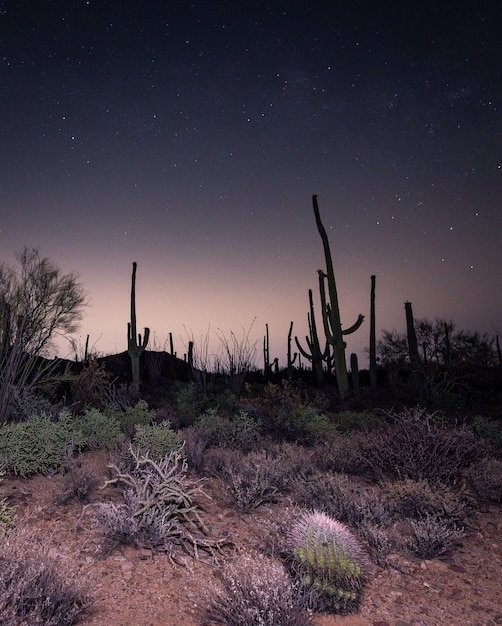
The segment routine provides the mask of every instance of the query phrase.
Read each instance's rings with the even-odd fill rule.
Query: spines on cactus
[[[345,525],[320,512],[304,513],[289,531],[287,542],[293,568],[297,572],[301,582],[307,592],[313,593],[322,608],[336,612],[343,612],[356,608],[359,602],[365,576],[368,560],[358,541]]]

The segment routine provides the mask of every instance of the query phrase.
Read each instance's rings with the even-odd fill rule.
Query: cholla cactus
[[[357,540],[345,525],[320,512],[305,513],[293,526],[287,538],[293,568],[298,574],[303,585],[312,595],[313,600],[320,608],[340,612],[351,610],[358,605],[368,560]]]

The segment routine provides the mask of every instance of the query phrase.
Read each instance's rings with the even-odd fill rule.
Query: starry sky
[[[259,362],[266,323],[270,328],[271,356],[285,360],[289,323],[294,320],[294,333],[303,338],[307,331],[308,289],[314,290],[320,327],[317,269],[324,267],[323,251],[312,210],[312,194],[318,194],[321,215],[330,238],[343,326],[350,327],[361,312],[367,321],[348,341],[348,352],[358,352],[362,368],[368,363],[363,348],[369,344],[370,275],[376,275],[377,330],[405,330],[404,301],[412,301],[415,317],[452,318],[460,329],[494,333],[502,330],[502,141],[501,4],[494,2],[375,2],[241,1],[7,0],[0,2],[0,261],[15,265],[15,251],[34,244],[65,271],[77,271],[90,299],[77,338],[88,335],[97,352],[114,353],[126,350],[132,261],[137,261],[137,326],[149,326],[156,346],[162,346],[171,331],[179,356],[184,353],[188,334],[198,339],[219,329],[239,335],[253,324],[250,337],[258,340]],[[68,355],[67,342],[59,345],[60,356]]]

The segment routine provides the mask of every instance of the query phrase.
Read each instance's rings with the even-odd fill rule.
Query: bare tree
[[[26,246],[16,257],[21,269],[17,271],[4,264],[0,264],[0,424],[9,419],[12,408],[12,401],[20,390],[39,384],[49,376],[51,368],[46,365],[41,368],[38,357],[47,352],[55,335],[65,336],[77,330],[86,301],[86,296],[82,286],[74,273],[62,274],[57,265],[47,257],[41,257],[38,249]]]

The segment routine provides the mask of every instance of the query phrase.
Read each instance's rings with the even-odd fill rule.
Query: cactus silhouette
[[[356,608],[359,602],[368,560],[357,540],[346,526],[323,513],[315,511],[303,514],[290,530],[287,541],[293,568],[298,574],[302,584],[307,590],[315,595],[322,608],[337,612],[344,612]]]
[[[310,310],[308,317],[309,336],[305,337],[309,352],[301,346],[297,337],[294,338],[299,351],[306,359],[312,362],[312,367],[315,372],[317,380],[319,386],[323,386],[324,380],[323,361],[327,360],[330,354],[330,349],[328,341],[323,352],[321,350],[318,336],[314,310],[312,289],[309,289],[309,306]]]
[[[142,341],[141,334],[137,334],[136,319],[135,292],[137,262],[133,262],[131,289],[131,320],[128,324],[128,353],[131,359],[132,375],[132,385],[136,392],[139,392],[140,378],[140,369],[139,365],[140,357],[146,348],[149,339],[150,329],[146,327],[144,330],[144,336]]]
[[[288,378],[291,379],[293,375],[293,366],[299,354],[295,352],[293,354],[291,349],[292,341],[293,321],[291,321],[288,333],[287,354],[287,368]]]
[[[345,356],[345,350],[346,344],[342,336],[355,332],[362,324],[365,316],[359,315],[357,320],[350,328],[342,330],[336,284],[329,242],[326,231],[322,222],[316,195],[313,195],[313,207],[317,228],[322,240],[326,265],[326,272],[319,270],[319,282],[324,328],[327,340],[333,347],[333,358],[338,389],[342,403],[348,395],[349,391],[347,370]],[[325,286],[327,280],[328,288],[329,302],[327,302]]]

